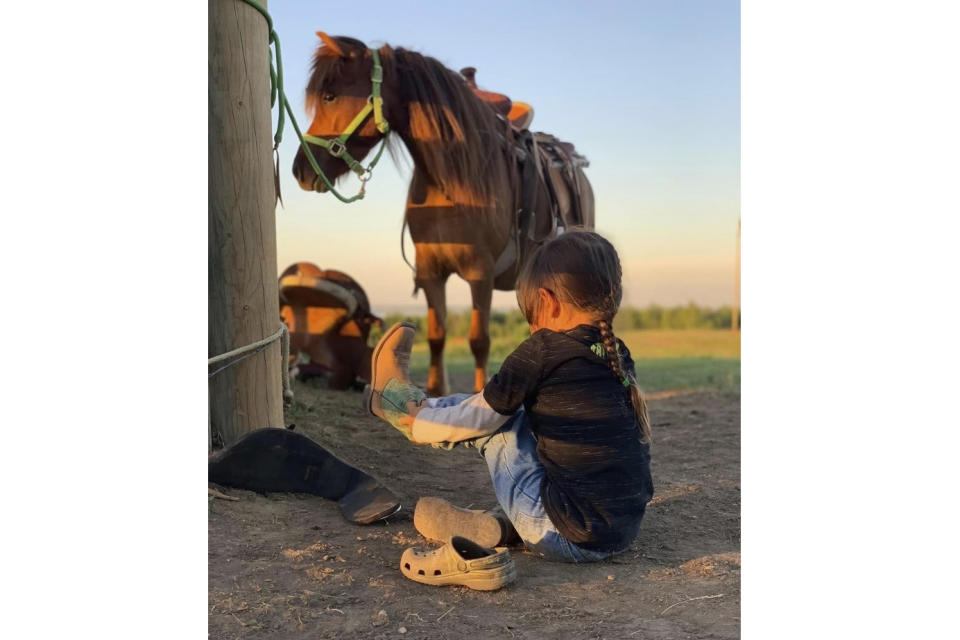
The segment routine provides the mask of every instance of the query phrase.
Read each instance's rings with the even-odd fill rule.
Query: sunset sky
[[[326,3],[276,0],[269,5],[282,45],[287,93],[304,130],[307,126],[302,96],[318,30],[355,37],[371,45],[405,46],[436,58],[453,70],[475,65],[478,85],[532,104],[536,112],[532,127],[572,142],[592,162],[586,172],[596,195],[597,230],[615,242],[624,266],[625,305],[697,303],[714,306],[730,303],[733,294],[735,245],[739,204],[740,124],[740,2],[726,0],[606,2],[392,2]],[[396,167],[387,155],[378,166],[365,199],[345,206],[332,196],[301,191],[289,171],[298,143],[289,124],[280,151],[284,206],[277,209],[278,270],[300,260],[348,272],[364,286],[376,311],[425,311],[424,297],[412,298],[412,274],[401,259],[399,244],[409,167]],[[448,286],[448,303],[455,308],[469,305],[469,287],[454,275]],[[503,309],[516,307],[513,292],[496,292],[493,305]],[[355,193],[358,183],[352,179],[340,183],[346,193]],[[414,254],[408,237],[408,255]]]

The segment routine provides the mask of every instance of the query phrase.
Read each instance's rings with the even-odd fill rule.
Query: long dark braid
[[[602,343],[605,350],[608,363],[617,380],[625,387],[629,389],[632,403],[637,420],[640,441],[648,444],[651,440],[651,430],[649,417],[644,395],[633,375],[629,374],[623,370],[623,365],[618,343],[613,331],[611,319],[601,318],[598,322]]]
[[[571,229],[540,246],[525,264],[518,279],[516,291],[519,305],[529,323],[534,323],[540,311],[540,289],[549,290],[559,299],[595,316],[610,369],[620,383],[629,390],[641,442],[650,443],[651,429],[646,403],[633,373],[624,371],[622,360],[612,325],[622,299],[622,269],[616,250],[610,242],[595,232],[578,229]]]

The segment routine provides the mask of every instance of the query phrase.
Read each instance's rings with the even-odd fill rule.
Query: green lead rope
[[[378,50],[371,50],[374,64],[371,74],[372,92],[367,104],[343,133],[333,140],[302,134],[283,87],[283,72],[281,51],[279,38],[273,27],[272,19],[265,7],[256,0],[241,0],[262,14],[267,22],[269,35],[268,46],[273,45],[275,52],[276,66],[274,66],[274,53],[270,51],[271,108],[275,106],[279,97],[280,103],[277,128],[274,137],[274,152],[281,142],[285,121],[285,113],[289,114],[291,123],[296,133],[306,157],[312,168],[330,192],[342,202],[349,203],[362,199],[365,194],[365,184],[372,176],[372,171],[379,160],[387,144],[389,126],[382,114],[381,86],[383,77]],[[360,178],[361,184],[359,192],[351,197],[346,197],[336,190],[332,181],[322,172],[307,142],[324,148],[334,157],[342,159]],[[381,146],[371,162],[365,168],[346,151],[346,141],[353,132],[362,125],[372,111],[374,115],[377,128],[384,136]]]

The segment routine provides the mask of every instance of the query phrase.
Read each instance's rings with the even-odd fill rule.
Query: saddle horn
[[[476,68],[472,67],[466,67],[462,69],[461,68],[460,73],[464,78],[469,86],[474,89],[478,88],[475,80]]]

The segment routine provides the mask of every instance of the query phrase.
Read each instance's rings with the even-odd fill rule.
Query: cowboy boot
[[[412,426],[400,424],[399,419],[410,415],[408,403],[413,402],[419,406],[427,395],[409,380],[409,361],[416,330],[411,323],[401,322],[389,327],[375,348],[371,360],[371,379],[369,390],[365,390],[366,405],[370,413],[388,422],[412,441]]]

